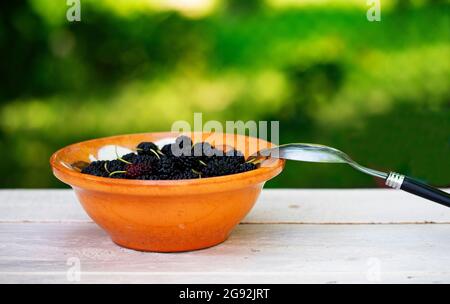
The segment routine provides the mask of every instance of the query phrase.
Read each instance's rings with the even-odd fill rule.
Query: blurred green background
[[[81,0],[81,22],[66,21],[66,0],[31,0],[27,1],[3,1],[0,5],[1,84],[0,97],[0,184],[3,188],[26,187],[65,187],[51,175],[48,159],[55,150],[71,143],[96,137],[127,133],[169,130],[174,120],[193,120],[193,112],[204,112],[204,120],[280,120],[280,142],[316,142],[340,148],[363,164],[382,170],[395,170],[418,177],[437,186],[450,186],[450,1],[382,1],[382,22],[367,22],[365,0],[320,1],[292,0]],[[289,162],[281,175],[267,184],[271,187],[375,187],[376,181],[343,165],[310,164]]]

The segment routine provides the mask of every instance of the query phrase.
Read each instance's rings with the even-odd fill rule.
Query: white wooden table
[[[193,252],[169,254],[165,253],[144,253],[121,248],[113,244],[105,233],[88,218],[76,200],[72,190],[0,190],[0,283],[69,283],[73,282],[140,283],[378,283],[450,283],[450,209],[398,191],[390,190],[264,190],[256,206],[243,222],[235,230],[227,242],[215,247]]]

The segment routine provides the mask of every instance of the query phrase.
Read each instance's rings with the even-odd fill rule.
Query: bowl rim
[[[171,180],[146,180],[124,179],[117,179],[105,177],[100,177],[79,172],[69,168],[63,165],[60,160],[62,154],[68,150],[77,146],[85,145],[100,140],[112,140],[127,136],[135,136],[152,135],[174,137],[182,135],[186,135],[186,132],[145,132],[137,133],[125,134],[103,137],[82,141],[68,145],[56,151],[50,158],[50,162],[54,175],[63,182],[73,187],[86,188],[92,188],[98,190],[102,189],[112,193],[111,186],[150,188],[154,186],[165,188],[170,188],[184,186],[193,186],[198,187],[215,184],[216,185],[233,183],[236,187],[243,187],[264,182],[281,173],[284,167],[285,161],[281,159],[269,159],[269,166],[259,167],[257,169],[240,173],[214,177],[193,179]],[[274,145],[272,143],[256,137],[243,135],[235,134],[235,136],[242,136],[246,138],[251,138]],[[215,133],[220,136],[221,134],[225,135],[228,133],[214,132],[188,132],[189,134],[200,133],[204,135]]]

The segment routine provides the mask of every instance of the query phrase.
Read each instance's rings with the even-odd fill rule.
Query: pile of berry
[[[197,143],[193,145],[191,139],[185,136],[181,136],[177,138],[175,143],[166,145],[160,150],[153,142],[143,142],[138,145],[136,149],[137,153],[130,153],[111,161],[94,161],[82,168],[81,172],[87,174],[104,177],[128,179],[153,180],[169,180],[190,179],[219,176],[239,173],[256,169],[256,165],[254,159],[246,161],[241,152],[234,150],[224,152],[215,148],[206,142]]]

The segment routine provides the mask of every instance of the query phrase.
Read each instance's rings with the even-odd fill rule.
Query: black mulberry
[[[181,136],[176,139],[175,143],[166,145],[160,150],[157,145],[151,142],[142,142],[136,147],[137,153],[129,153],[115,160],[107,161],[96,161],[92,162],[81,170],[82,173],[104,177],[149,180],[172,180],[204,178],[239,173],[256,169],[258,167],[254,163],[246,162],[245,158],[240,151],[230,150],[226,154],[206,142],[202,142],[192,145],[192,141],[189,137]],[[184,151],[179,155],[174,155],[173,151]]]

